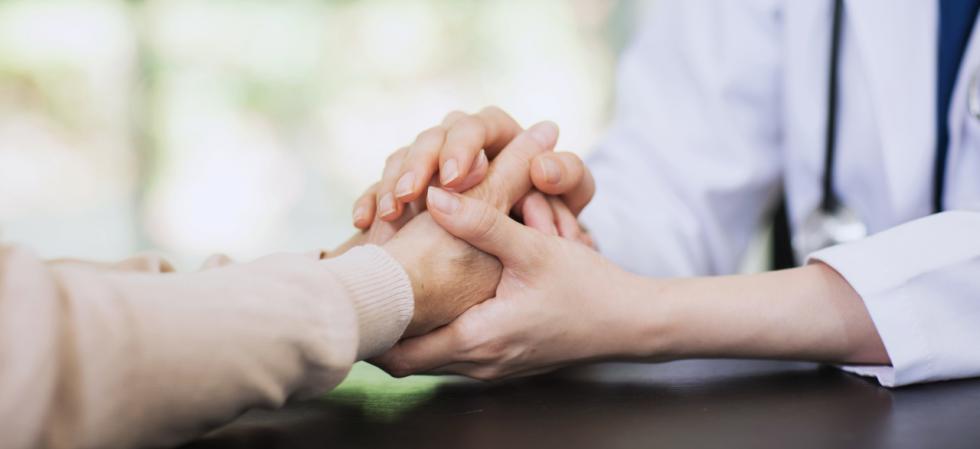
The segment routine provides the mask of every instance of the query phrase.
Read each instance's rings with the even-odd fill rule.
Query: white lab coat
[[[631,271],[652,276],[710,275],[733,273],[782,185],[788,195],[790,226],[795,230],[820,201],[832,6],[832,0],[656,0],[649,19],[621,61],[615,117],[611,129],[588,162],[597,180],[596,197],[581,217],[606,255]],[[967,89],[971,75],[980,65],[980,26],[975,30],[962,62],[950,112],[950,141],[945,202],[948,212],[930,216],[933,177],[938,14],[937,0],[850,0],[846,3],[841,59],[841,89],[835,184],[842,200],[862,218],[873,235],[857,242],[826,249],[810,256],[836,268],[862,296],[894,366],[844,368],[875,377],[886,387],[980,375],[980,122],[967,113]]]

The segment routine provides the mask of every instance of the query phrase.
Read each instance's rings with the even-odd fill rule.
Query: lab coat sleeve
[[[980,267],[980,212],[950,211],[912,221],[853,243],[828,248],[812,254],[809,260],[823,262],[837,270],[862,297],[890,358],[893,366],[844,366],[845,370],[877,378],[882,385],[892,387],[924,382],[980,376]]]
[[[596,179],[596,196],[580,218],[606,256],[631,271],[646,275],[701,275],[733,272],[736,268],[778,187],[780,167],[780,10],[774,1],[657,0],[639,35],[625,53],[619,68],[616,112],[608,134],[587,161]]]

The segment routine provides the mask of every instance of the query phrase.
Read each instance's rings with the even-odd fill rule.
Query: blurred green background
[[[560,148],[585,153],[597,138],[610,114],[615,60],[645,2],[605,0],[314,0],[262,1],[246,0],[76,1],[9,0],[0,2],[0,240],[32,246],[45,257],[69,256],[112,260],[143,250],[158,250],[189,270],[211,253],[222,252],[243,260],[274,251],[331,248],[351,234],[350,205],[362,190],[380,176],[384,158],[454,108],[472,112],[488,104],[500,105],[525,125],[548,118],[562,125]]]

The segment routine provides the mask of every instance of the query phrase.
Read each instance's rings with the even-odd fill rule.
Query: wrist
[[[424,319],[429,315],[426,310],[422,310],[427,303],[424,299],[425,294],[420,265],[415,259],[420,248],[414,247],[404,239],[395,238],[385,243],[382,247],[393,259],[401,265],[408,277],[413,295],[414,311],[411,319],[405,331],[405,336],[408,337],[423,334],[425,326]]]
[[[625,335],[620,340],[624,342],[623,353],[626,358],[648,361],[665,361],[680,358],[682,351],[677,343],[682,340],[679,335],[683,327],[679,321],[680,293],[683,284],[691,281],[682,279],[657,279],[629,274],[627,282],[626,303],[623,328]]]
[[[392,346],[403,334],[413,315],[413,299],[409,280],[400,264],[388,253],[375,245],[364,245],[352,249],[343,255],[331,260],[320,261],[321,266],[329,270],[334,278],[345,290],[356,315],[358,330],[356,334],[358,341],[358,359],[365,358],[378,354]]]

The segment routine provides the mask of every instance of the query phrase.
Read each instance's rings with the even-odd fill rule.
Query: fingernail
[[[556,184],[560,181],[561,173],[558,164],[554,161],[547,157],[542,157],[538,159],[541,168],[547,181],[552,184]]]
[[[413,190],[415,181],[415,174],[412,172],[407,172],[399,179],[396,185],[395,194],[399,198],[407,196],[411,194]]]
[[[359,222],[364,218],[365,218],[365,210],[364,206],[358,206],[355,210],[353,214],[353,218],[355,224]]]
[[[444,185],[453,181],[459,176],[459,172],[458,165],[455,159],[448,159],[443,165],[440,173],[440,177],[441,181]]]
[[[543,147],[548,148],[554,146],[558,135],[558,127],[552,122],[545,121],[534,125],[528,130],[529,136]]]
[[[381,198],[379,205],[380,216],[387,216],[393,214],[396,210],[395,206],[394,199],[391,193],[385,193]]]
[[[476,161],[474,165],[474,171],[488,164],[489,162],[485,152],[485,150],[481,150],[477,157]]]
[[[459,199],[441,189],[434,187],[428,187],[428,199],[431,205],[436,209],[445,214],[452,214],[457,210],[460,204]]]

